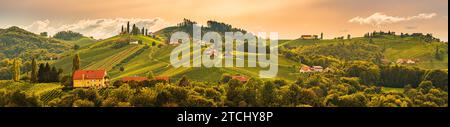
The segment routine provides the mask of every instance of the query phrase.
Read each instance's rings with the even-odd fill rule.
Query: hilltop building
[[[301,39],[306,40],[313,40],[318,39],[318,35],[303,35],[302,34]]]

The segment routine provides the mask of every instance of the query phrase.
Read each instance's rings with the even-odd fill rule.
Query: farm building
[[[140,43],[137,41],[132,41],[134,42],[129,42],[129,44],[133,44],[136,45]]]
[[[299,73],[307,73],[312,72],[312,71],[311,67],[307,66],[302,66],[304,67],[301,67],[299,71],[301,72]]]
[[[311,40],[318,39],[318,35],[303,35],[302,34],[301,39],[307,40]]]
[[[78,70],[74,72],[73,77],[73,87],[76,88],[81,88],[100,87],[106,87],[108,86],[107,71],[105,70]]]
[[[249,78],[245,76],[235,75],[236,76],[231,76],[233,77],[231,78],[239,81],[243,83],[246,83],[249,79]]]
[[[304,66],[300,68],[299,71],[300,73],[304,73],[319,72],[323,72],[324,70],[325,69],[321,66],[311,66],[313,67],[308,66]]]
[[[321,66],[313,66],[312,69],[313,71],[317,72],[321,72],[325,69]]]

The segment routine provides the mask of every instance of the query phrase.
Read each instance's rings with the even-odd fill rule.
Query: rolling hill
[[[313,53],[316,55],[330,55],[338,58],[343,57],[350,57],[347,59],[353,59],[357,57],[362,58],[375,55],[373,54],[378,52],[382,54],[384,58],[390,62],[395,62],[399,59],[417,59],[420,61],[416,64],[407,66],[414,66],[427,69],[448,69],[448,45],[447,43],[432,41],[434,42],[426,42],[422,39],[417,37],[403,37],[390,35],[386,35],[381,37],[373,38],[371,43],[368,38],[361,37],[353,38],[349,40],[345,39],[345,40],[334,39],[328,40],[308,40],[298,39],[290,41],[285,42],[279,45],[290,48],[300,48],[305,52],[301,52],[309,54]],[[439,47],[439,49],[443,54],[443,59],[440,60],[435,58],[436,48]],[[364,47],[371,47],[373,48],[357,49],[348,51],[347,49],[351,48],[353,46],[357,46],[360,45],[367,45]],[[342,44],[347,45],[347,48],[335,48]]]
[[[27,60],[31,59],[33,57],[37,57],[41,59],[45,59],[54,58],[58,56],[58,54],[62,53],[73,47],[73,45],[69,43],[55,39],[51,38],[44,37],[27,31],[16,26],[5,29],[0,29],[0,59],[7,58],[19,58]]]
[[[110,70],[122,63],[133,57],[137,56],[143,52],[143,50],[153,46],[164,45],[162,42],[147,36],[139,35],[117,35],[117,36],[106,39],[96,42],[89,43],[84,45],[78,50],[68,52],[59,60],[52,64],[59,68],[64,68],[67,75],[71,71],[73,55],[79,54],[81,58],[81,69],[101,69]],[[141,44],[128,44],[132,41],[138,41],[143,43]]]
[[[167,45],[160,37],[166,38],[167,35],[182,28],[176,27],[169,27],[155,33],[157,38],[140,35],[119,35],[93,43],[83,45],[79,50],[68,53],[64,57],[53,64],[60,68],[65,68],[70,73],[73,55],[79,52],[81,59],[81,63],[82,69],[103,69],[108,70],[109,77],[114,81],[127,76],[145,76],[151,71],[154,75],[167,76],[171,77],[174,82],[184,75],[193,80],[213,82],[217,82],[223,74],[238,74],[253,77],[258,77],[259,71],[266,68],[241,68],[237,67],[223,68],[207,68],[203,67],[195,68],[189,68],[185,67],[175,68],[170,64],[170,53],[175,47],[171,45]],[[331,56],[343,60],[368,60],[381,54],[384,59],[394,62],[398,59],[402,58],[409,59],[421,59],[420,63],[410,66],[416,66],[428,69],[447,69],[448,62],[447,53],[443,60],[436,60],[433,54],[435,47],[438,46],[444,51],[448,51],[446,44],[439,42],[435,42],[427,43],[420,39],[409,37],[404,38],[397,36],[383,36],[385,37],[374,38],[370,43],[367,38],[361,37],[341,40],[337,39],[323,40],[304,40],[300,39],[292,40],[279,40],[280,47],[291,49],[300,49],[296,51],[308,55],[320,55]],[[279,71],[276,78],[288,81],[295,81],[299,75],[298,68],[303,64],[287,58],[280,54],[279,59]],[[133,45],[127,44],[131,41],[139,41],[143,44]],[[246,54],[242,53],[237,52],[237,54]]]
[[[6,29],[0,29],[0,43],[2,46],[0,52],[0,57],[5,58],[16,58],[29,59],[30,54],[38,54],[42,57],[59,56],[57,60],[50,61],[40,58],[46,62],[49,62],[58,68],[64,69],[64,74],[70,74],[72,66],[72,59],[75,54],[79,54],[81,58],[81,69],[103,69],[108,70],[109,75],[112,80],[117,80],[126,76],[146,76],[148,72],[152,72],[156,75],[170,76],[174,81],[184,75],[193,80],[215,82],[219,80],[223,74],[238,74],[253,77],[258,77],[259,71],[267,68],[241,68],[237,67],[221,68],[207,68],[203,67],[197,68],[175,68],[170,65],[170,52],[176,47],[166,44],[165,38],[175,31],[184,31],[187,29],[181,25],[163,29],[155,33],[156,36],[151,36],[122,34],[106,39],[100,40],[96,40],[86,37],[66,40],[43,37],[24,30],[17,27],[13,27]],[[345,60],[367,60],[381,54],[384,59],[394,63],[398,59],[421,59],[416,65],[409,65],[429,69],[448,69],[448,48],[446,43],[438,42],[425,42],[422,38],[387,35],[375,38],[370,41],[364,37],[359,37],[350,39],[308,40],[299,39],[293,40],[280,40],[279,43],[280,48],[289,49],[296,49],[295,52],[306,55],[317,55],[332,56],[338,59]],[[290,81],[294,81],[298,76],[298,69],[302,64],[298,61],[287,58],[284,53],[279,55],[279,71],[276,78]],[[222,30],[232,29],[238,31],[244,31],[223,23],[212,22],[212,25],[203,28],[207,31]],[[436,47],[444,54],[443,59],[439,60],[435,58]],[[235,54],[252,55],[240,52]],[[137,44],[130,44],[130,42],[140,42]],[[75,44],[78,48],[74,49]]]

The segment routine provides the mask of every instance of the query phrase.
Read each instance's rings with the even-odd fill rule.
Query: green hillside
[[[98,41],[95,41],[97,40],[87,37],[83,37],[78,39],[72,40],[59,40],[62,41],[76,45],[80,46],[80,48],[83,48],[92,44]]]
[[[0,29],[0,59],[9,58],[19,58],[28,60],[33,57],[37,57],[41,59],[46,59],[59,57],[57,55],[73,47],[72,44],[38,35],[35,34],[14,26],[6,29]]]
[[[355,38],[342,40],[338,39],[324,40],[306,40],[298,39],[286,42],[279,45],[289,48],[297,48],[301,49],[302,53],[312,54],[319,55],[331,55],[338,58],[341,57],[348,57],[347,60],[358,58],[369,57],[374,57],[378,52],[382,54],[383,58],[391,62],[395,62],[399,59],[417,59],[420,61],[417,63],[409,66],[416,66],[421,68],[430,69],[448,69],[448,45],[447,43],[432,41],[434,42],[426,42],[422,39],[417,37],[403,37],[397,36],[388,35],[380,37],[373,38],[371,42],[368,38],[361,37]],[[441,61],[435,57],[437,47],[439,47],[440,53],[441,51],[443,55]],[[340,48],[338,47],[344,44],[346,48]],[[350,50],[353,47],[358,47],[358,49]]]
[[[146,76],[148,72],[152,71],[155,75],[168,76],[174,81],[184,75],[193,80],[215,82],[219,81],[223,74],[237,74],[255,77],[259,77],[259,71],[266,68],[207,68],[203,67],[197,68],[175,68],[170,65],[170,53],[175,47],[153,38],[141,35],[120,35],[83,46],[80,50],[70,53],[70,55],[56,62],[55,66],[71,70],[71,64],[73,53],[79,53],[81,58],[81,65],[83,69],[106,69],[113,81],[126,76]],[[371,60],[377,57],[383,58],[393,62],[400,58],[409,58],[407,59],[417,58],[424,61],[412,66],[416,66],[428,69],[447,69],[448,59],[446,55],[444,60],[436,60],[433,54],[435,46],[440,46],[443,50],[447,51],[446,44],[439,42],[428,43],[412,38],[402,38],[394,36],[387,36],[384,38],[374,38],[370,44],[367,38],[354,38],[350,40],[341,40],[337,39],[327,40],[280,40],[280,48],[297,49],[293,51],[312,56],[317,55],[331,56],[343,60]],[[299,75],[298,69],[301,65],[301,63],[287,57],[280,53],[279,60],[279,69],[277,78],[289,81],[295,81]],[[121,45],[129,40],[143,41],[141,45],[131,45],[127,44]],[[151,46],[154,41],[161,46]],[[435,59],[432,63],[426,61]]]
[[[118,67],[109,72],[113,80],[119,79],[125,76],[145,76],[150,70],[156,75],[170,76],[174,81],[184,75],[193,80],[215,82],[221,78],[223,74],[239,74],[254,77],[259,77],[259,70],[264,68],[240,68],[236,67],[230,68],[208,68],[204,67],[196,68],[185,68],[187,67],[174,68],[170,63],[170,52],[175,48],[172,46],[165,46],[160,48],[154,47],[149,48],[144,50],[141,54],[135,57],[123,65],[125,69],[124,71],[120,71]],[[283,79],[290,81],[293,81],[298,77],[294,74],[298,71],[294,66],[298,67],[300,64],[279,56],[279,69],[278,78]]]
[[[54,63],[55,66],[59,68],[63,68],[67,75],[67,73],[71,72],[73,55],[78,53],[82,59],[81,60],[81,65],[82,69],[101,69],[110,70],[126,60],[136,56],[140,54],[145,49],[153,46],[154,41],[155,47],[158,45],[165,45],[159,41],[149,37],[141,35],[119,35],[114,37],[102,40],[97,42],[93,42],[89,44],[85,44],[83,47],[78,50],[65,53],[64,57]],[[143,42],[140,44],[128,44],[132,41],[136,41]]]

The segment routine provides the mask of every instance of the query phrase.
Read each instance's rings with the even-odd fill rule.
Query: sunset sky
[[[11,26],[19,26],[36,33],[46,31],[51,34],[63,30],[73,30],[89,36],[93,36],[97,38],[106,38],[117,33],[123,23],[130,21],[139,25],[148,27],[154,31],[179,23],[184,17],[196,21],[201,24],[206,24],[206,20],[215,20],[231,24],[236,27],[242,28],[252,32],[279,32],[280,38],[292,39],[297,38],[304,34],[319,34],[323,31],[326,38],[332,38],[349,34],[360,36],[367,32],[377,30],[390,30],[398,32],[412,33],[414,32],[431,33],[443,40],[448,40],[448,0],[245,0],[245,2],[241,0],[0,0],[0,28],[5,28]]]

